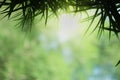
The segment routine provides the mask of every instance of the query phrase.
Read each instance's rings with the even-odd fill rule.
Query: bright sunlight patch
[[[76,32],[80,26],[79,23],[79,17],[73,14],[63,14],[60,16],[59,25],[59,34],[58,32],[60,42],[65,42],[74,37],[75,35],[76,37]],[[80,31],[80,30],[79,29],[79,31]]]

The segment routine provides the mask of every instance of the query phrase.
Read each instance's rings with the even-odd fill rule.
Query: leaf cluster
[[[114,32],[117,37],[119,37],[118,34],[120,31],[120,13],[119,15],[120,7],[120,1],[118,0],[33,0],[2,0],[4,1],[0,1],[0,10],[4,5],[5,9],[0,13],[5,14],[6,14],[5,16],[11,17],[11,16],[14,12],[18,13],[16,15],[16,17],[20,17],[18,19],[20,20],[20,24],[22,27],[22,29],[27,29],[25,30],[31,29],[34,18],[38,15],[40,15],[45,18],[45,23],[46,25],[49,14],[50,13],[52,12],[53,14],[57,15],[59,10],[63,10],[70,6],[72,6],[75,12],[87,11],[88,10],[94,9],[96,10],[93,16],[88,16],[87,20],[88,20],[92,19],[91,23],[89,27],[95,22],[95,18],[98,17],[100,17],[94,30],[93,31],[97,29],[95,28],[99,28],[98,33],[101,35],[104,30],[108,30],[109,32],[109,37],[111,37],[111,32]],[[108,21],[109,22],[109,26],[105,26],[105,25]],[[28,27],[25,26],[27,25]]]
[[[120,11],[119,13],[120,9],[120,1],[118,0],[77,0],[76,5],[76,12],[85,11],[92,9],[95,9],[95,12],[93,16],[89,16],[87,19],[88,20],[92,20],[88,28],[88,30],[95,21],[96,24],[95,20],[98,16],[99,18],[99,19],[96,26],[95,27],[93,31],[93,32],[97,29],[95,28],[99,28],[98,33],[100,36],[104,30],[108,30],[109,32],[109,39],[111,36],[111,32],[114,32],[117,37],[119,37],[118,34],[120,31],[120,13],[119,15]],[[107,23],[110,25],[108,26],[104,25]]]
[[[4,1],[0,1],[0,8],[2,8],[3,6],[4,10],[3,9],[1,13],[4,14],[6,14],[4,17],[8,16],[9,19],[12,15],[13,14],[15,15],[12,17],[16,18],[17,16],[17,20],[21,20],[20,21],[19,25],[22,26],[23,31],[24,29],[27,30],[31,30],[32,25],[35,17],[39,15],[42,15],[40,16],[45,18],[45,24],[47,23],[48,15],[49,17],[49,12],[51,12],[55,14],[56,16],[57,14],[58,9],[63,8],[64,3],[66,6],[66,0],[59,0],[61,1],[55,0],[34,0],[36,1],[30,0],[2,0]]]

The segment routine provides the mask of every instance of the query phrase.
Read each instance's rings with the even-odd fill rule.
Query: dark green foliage
[[[0,2],[1,4],[1,9],[4,5],[5,7],[5,8],[2,12],[3,14],[7,14],[5,16],[11,17],[11,15],[15,12],[18,14],[14,14],[16,15],[20,21],[20,26],[22,26],[22,29],[29,30],[31,29],[34,19],[37,15],[41,15],[41,17],[45,17],[45,24],[47,23],[47,19],[49,15],[51,12],[57,15],[59,9],[67,9],[65,8],[71,6],[73,7],[75,12],[85,11],[88,10],[92,9],[96,9],[96,11],[94,15],[87,18],[89,19],[87,20],[92,19],[91,23],[89,27],[91,26],[97,16],[100,16],[99,20],[94,30],[98,27],[99,27],[98,34],[99,32],[100,36],[103,31],[104,30],[108,30],[111,37],[111,32],[114,32],[118,38],[118,34],[120,31],[120,17],[119,13],[120,3],[119,5],[120,1],[118,0],[34,0],[36,1],[30,0],[4,0]],[[109,21],[109,26],[105,26],[106,21]],[[18,11],[19,13],[17,13]]]
[[[1,7],[4,7],[5,5],[5,8],[2,12],[2,14],[7,14],[4,16],[8,16],[9,19],[14,12],[15,12],[17,13],[13,16],[15,17],[19,18],[17,19],[20,20],[20,27],[21,25],[23,30],[24,28],[29,30],[30,29],[31,29],[32,24],[34,20],[34,19],[37,15],[41,15],[41,17],[45,17],[45,24],[47,23],[47,19],[49,15],[48,11],[49,12],[53,12],[51,14],[53,13],[57,15],[57,10],[63,7],[65,7],[64,4],[66,5],[66,0],[59,0],[61,1],[55,0],[34,0],[36,1],[30,0],[5,0],[2,2],[0,2],[1,3]],[[27,28],[25,28],[26,26],[27,24]]]
[[[118,66],[120,64],[120,60],[119,60],[115,66]]]
[[[88,17],[88,19],[92,19],[91,23],[89,27],[95,22],[95,20],[94,22],[95,18],[99,16],[100,17],[98,22],[97,23],[97,24],[94,30],[93,31],[97,28],[99,28],[98,33],[98,34],[102,35],[100,34],[104,31],[102,30],[108,30],[109,32],[109,36],[111,36],[111,32],[114,32],[118,38],[118,34],[120,31],[120,13],[119,15],[120,1],[118,0],[91,0],[93,1],[89,0],[78,0],[77,5],[77,10],[76,10],[77,12],[82,11],[88,10],[91,9],[96,9],[96,10],[93,16]],[[109,22],[109,26],[105,26],[105,25],[108,21]]]
[[[15,12],[16,12],[15,16],[16,15],[20,21],[20,26],[21,26],[23,30],[30,30],[35,17],[38,15],[40,15],[45,18],[45,24],[47,23],[47,19],[51,12],[52,15],[52,13],[56,15],[58,14],[58,10],[60,9],[64,10],[65,8],[65,11],[67,7],[71,6],[73,7],[75,12],[79,12],[88,10],[93,9],[97,10],[96,11],[93,16],[89,16],[87,20],[92,19],[90,26],[94,23],[95,18],[99,16],[100,17],[98,22],[94,30],[97,28],[99,28],[98,32],[101,36],[101,32],[102,34],[103,30],[107,30],[109,31],[109,35],[111,36],[111,32],[114,32],[118,38],[118,34],[120,31],[120,13],[119,15],[120,7],[120,1],[118,0],[33,0],[4,0],[0,2],[1,4],[1,10],[5,5],[5,9],[0,13],[6,14],[5,16],[11,17],[11,15]],[[109,21],[109,26],[105,26],[106,21]],[[20,13],[17,13],[18,12]]]

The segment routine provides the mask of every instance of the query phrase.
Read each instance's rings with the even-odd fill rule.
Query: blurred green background
[[[120,80],[120,66],[115,67],[115,65],[119,59],[120,57],[120,42],[113,33],[112,36],[110,40],[107,32],[104,32],[100,39],[97,36],[97,31],[91,34],[92,29],[91,29],[84,35],[85,32],[90,22],[81,22],[81,16],[72,14],[68,14],[64,13],[66,14],[61,14],[59,18],[54,17],[56,16],[51,16],[48,20],[47,26],[44,25],[44,20],[39,21],[39,17],[35,22],[31,32],[25,32],[23,31],[15,25],[17,22],[13,20],[9,20],[3,19],[5,20],[0,21],[0,80]]]

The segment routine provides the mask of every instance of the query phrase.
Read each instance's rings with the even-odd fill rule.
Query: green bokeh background
[[[85,22],[79,23],[80,26],[76,29],[70,33],[70,37],[68,40],[61,42],[61,37],[59,37],[59,30],[60,26],[59,19],[54,16],[51,16],[48,20],[47,26],[44,25],[44,20],[40,21],[36,20],[33,27],[31,32],[25,32],[23,31],[15,25],[17,22],[13,20],[9,20],[3,19],[5,20],[0,21],[0,80],[120,80],[120,66],[115,67],[115,65],[119,59],[120,57],[120,42],[113,33],[112,36],[110,40],[109,41],[108,33],[104,32],[100,39],[97,36],[97,31],[89,35],[92,29],[91,29],[84,35],[85,31],[87,27],[90,22]],[[93,28],[94,26],[95,22],[92,26]],[[67,33],[67,31],[68,27],[66,31]]]

